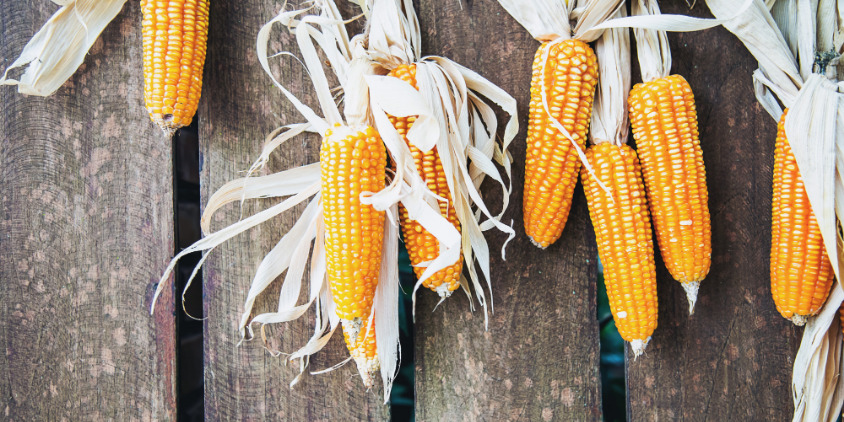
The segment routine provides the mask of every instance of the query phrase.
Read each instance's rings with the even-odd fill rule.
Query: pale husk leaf
[[[511,16],[515,19],[537,40],[546,41],[562,38],[567,39],[572,37],[572,30],[569,20],[569,16],[575,5],[575,1],[557,0],[498,0]]]
[[[100,34],[121,10],[126,0],[69,0],[53,1],[61,6],[25,46],[20,56],[6,70],[0,81],[0,85],[17,85],[19,92],[26,95],[49,96],[61,87],[75,72],[83,62],[87,53]],[[9,77],[10,70],[26,66],[24,73],[17,80]]]
[[[618,145],[626,144],[629,132],[627,104],[628,97],[631,86],[631,73],[630,39],[629,28],[615,28],[606,31],[602,37],[596,42],[596,53],[598,61],[600,79],[596,90],[589,136],[593,144],[608,142]],[[615,17],[622,17],[627,14],[623,9],[618,11]]]
[[[666,31],[641,28],[634,28],[637,50],[638,60],[641,72],[642,82],[649,82],[669,75],[672,62],[672,58]],[[657,0],[631,0],[631,15],[636,16],[655,16],[661,14]]]

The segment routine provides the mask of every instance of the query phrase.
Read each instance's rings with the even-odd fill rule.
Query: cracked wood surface
[[[684,75],[694,91],[699,120],[700,136],[709,186],[713,252],[711,272],[702,283],[694,316],[689,316],[685,295],[680,284],[671,278],[657,253],[659,312],[658,327],[644,355],[628,362],[628,412],[630,421],[687,420],[788,420],[793,410],[791,396],[791,370],[803,330],[780,316],[776,310],[770,293],[769,266],[772,171],[776,123],[755,101],[751,77],[757,63],[736,38],[724,28],[719,27],[701,32],[668,34],[674,58],[672,73]],[[705,6],[699,4],[690,12],[684,1],[663,3],[663,13],[680,13],[710,17]]]
[[[118,420],[133,421],[174,420],[176,407],[174,311],[172,289],[165,290],[154,316],[149,315],[150,300],[160,276],[173,252],[173,227],[171,142],[150,121],[143,103],[140,13],[139,3],[132,0],[106,28],[75,75],[50,98],[22,96],[12,87],[0,87],[0,139],[0,234],[0,342],[0,420]],[[27,42],[57,8],[52,2],[8,1],[0,2],[0,58],[3,70],[16,59]]]
[[[417,421],[461,420],[472,421],[505,420],[512,421],[601,420],[601,395],[599,365],[599,341],[596,305],[596,245],[581,186],[576,189],[570,216],[561,238],[545,251],[532,246],[524,233],[521,211],[530,79],[534,54],[539,44],[494,0],[455,1],[421,0],[418,4],[424,54],[442,55],[478,72],[514,96],[518,100],[520,132],[511,146],[513,157],[513,193],[505,221],[513,221],[517,236],[507,247],[506,261],[501,261],[500,248],[506,237],[493,233],[490,243],[495,312],[485,333],[483,311],[469,312],[466,295],[456,294],[434,310],[438,297],[425,289],[418,291],[415,334]],[[492,204],[499,204],[500,195],[490,182],[484,185]]]
[[[287,213],[234,238],[215,250],[206,262],[204,271],[205,347],[205,415],[208,420],[352,421],[390,419],[388,406],[383,405],[380,390],[367,391],[363,386],[353,362],[326,374],[307,376],[292,390],[288,385],[299,371],[298,364],[286,364],[285,356],[273,357],[263,348],[260,337],[239,346],[238,324],[246,295],[257,267],[263,257],[289,228],[304,207],[300,206],[295,213]],[[201,199],[203,206],[214,191],[226,182],[242,176],[259,155],[265,136],[278,126],[305,121],[274,85],[258,63],[255,46],[258,30],[281,10],[284,1],[254,2],[220,0],[211,2],[208,52],[199,119],[201,182]],[[313,162],[318,159],[320,137],[311,136],[293,140],[273,154],[267,169],[273,172]],[[276,77],[309,106],[317,106],[310,81],[299,62],[289,56],[270,59]],[[307,342],[313,328],[313,312],[306,318],[268,330],[270,346],[286,352],[295,351]],[[328,346],[312,358],[309,370],[325,369],[348,357],[339,328]],[[289,50],[298,53],[294,37],[281,25],[276,25],[270,38],[269,53]],[[281,277],[257,301],[254,314],[276,309]],[[218,213],[211,226],[215,230],[236,221],[240,214],[236,203]],[[279,200],[247,201],[243,215],[249,215]],[[338,2],[345,16],[353,16],[347,2]]]

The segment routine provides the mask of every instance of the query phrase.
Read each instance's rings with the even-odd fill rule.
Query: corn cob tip
[[[378,356],[374,357],[354,357],[354,360],[362,380],[362,382],[367,389],[371,389],[374,385],[374,381],[377,377],[380,369],[380,362]]]
[[[550,245],[544,245],[544,246],[540,243],[534,240],[532,236],[528,235],[528,238],[533,245],[543,250],[544,250]]]
[[[168,137],[172,137],[175,133],[182,125],[172,120],[172,116],[168,119],[163,118],[161,114],[151,114],[151,119]]]
[[[651,337],[646,338],[648,339],[642,340],[637,339],[630,341],[630,345],[633,351],[634,355],[634,359],[638,358],[644,351],[651,338]]]
[[[449,289],[449,283],[443,283],[441,284],[435,288],[435,292],[443,299],[450,297],[452,290]]]
[[[808,317],[803,315],[794,314],[790,319],[796,326],[803,326],[807,323],[808,319]]]
[[[686,293],[687,298],[689,303],[689,315],[693,315],[696,302],[698,294],[700,283],[698,280],[693,282],[681,283],[682,286]]]

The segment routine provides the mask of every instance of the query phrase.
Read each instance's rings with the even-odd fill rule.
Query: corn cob
[[[776,141],[773,186],[772,213],[771,270],[771,284],[774,301],[779,312],[786,318],[790,319],[797,325],[804,325],[808,316],[815,315],[820,309],[828,296],[833,280],[833,274],[830,261],[827,255],[819,227],[809,202],[796,160],[786,137],[784,124],[787,110],[779,121]]]
[[[424,153],[410,143],[406,136],[415,120],[415,116],[403,117],[388,116],[391,122],[408,146],[412,154],[416,169],[431,192],[449,201],[439,203],[440,211],[455,227],[459,231],[460,227],[445,176],[438,151],[436,147]],[[421,277],[426,268],[416,266],[424,262],[434,260],[439,254],[439,241],[416,221],[409,218],[407,210],[404,206],[400,206],[400,217],[403,236],[410,260],[417,277]],[[445,297],[458,288],[463,265],[462,254],[454,264],[439,271],[424,281],[423,285]],[[416,89],[416,64],[403,64],[395,68],[390,72],[390,76],[396,77],[410,84]]]
[[[141,0],[143,16],[143,65],[145,88],[144,94],[146,106],[152,120],[170,135],[180,127],[189,125],[196,111],[201,91],[203,69],[205,58],[208,26],[209,0]]]
[[[671,275],[683,285],[688,297],[690,315],[693,311],[699,285],[709,272],[711,260],[711,230],[705,169],[698,135],[697,118],[693,94],[689,85],[682,76],[672,75],[635,85],[629,96],[629,113],[644,178],[648,201],[653,218],[658,245],[664,262]]]
[[[359,353],[358,338],[370,315],[381,266],[385,213],[360,202],[360,193],[365,192],[378,192],[385,187],[386,151],[381,139],[371,126],[361,130],[334,127],[325,134],[320,152],[322,205],[325,228],[325,246],[327,275],[337,314],[341,320],[346,338],[364,381],[371,380],[372,356]]]
[[[656,280],[651,225],[638,158],[635,151],[626,145],[619,146],[609,143],[600,143],[589,148],[586,152],[587,159],[594,170],[594,176],[583,168],[581,175],[590,215],[595,230],[599,256],[604,266],[604,280],[612,313],[621,336],[630,343],[636,357],[642,353],[657,325],[657,311]],[[595,181],[596,177],[612,192],[612,197]]]
[[[552,126],[544,107],[541,94],[544,86],[551,119],[556,119],[569,133],[581,148],[585,148],[586,135],[590,122],[598,69],[596,56],[591,48],[582,41],[572,39],[559,42],[545,42],[538,48],[533,65],[527,145],[524,196],[523,202],[525,231],[535,245],[545,248],[557,240],[563,231],[570,210],[573,193],[581,163],[575,149],[570,140]]]

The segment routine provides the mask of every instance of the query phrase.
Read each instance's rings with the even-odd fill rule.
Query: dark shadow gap
[[[398,422],[411,422],[415,420],[415,356],[414,333],[412,315],[412,293],[416,280],[404,243],[400,241],[399,262],[399,271],[400,283],[402,292],[399,296],[399,317],[401,361],[398,374],[395,379],[390,399],[391,420]]]
[[[202,296],[202,272],[198,274],[185,296],[184,311],[182,307],[181,294],[194,268],[201,257],[201,253],[197,252],[186,256],[179,261],[175,274],[176,294],[176,339],[178,344],[177,359],[177,419],[182,422],[198,422],[204,420],[203,322],[190,317],[203,318]],[[200,188],[198,134],[195,118],[193,123],[177,132],[173,139],[175,227],[175,249],[177,253],[200,239]]]
[[[608,296],[605,287],[603,273],[603,266],[598,259],[597,308],[597,316],[599,324],[600,340],[600,366],[602,393],[602,410],[605,422],[621,422],[627,420],[626,407],[626,383],[625,350],[624,341],[618,332],[609,305]]]

